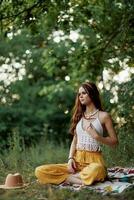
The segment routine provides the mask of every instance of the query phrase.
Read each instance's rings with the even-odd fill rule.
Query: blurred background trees
[[[110,112],[114,121],[115,127],[120,139],[120,151],[126,153],[125,155],[132,155],[132,146],[134,114],[133,98],[134,85],[133,72],[134,74],[132,41],[134,33],[133,25],[133,11],[134,3],[130,0],[98,0],[44,0],[14,0],[8,1],[0,1],[0,102],[0,147],[8,147],[8,138],[17,129],[26,144],[37,143],[42,137],[59,143],[64,141],[68,143],[69,137],[68,131],[71,113],[74,103],[75,97],[78,87],[82,82],[87,80],[94,81],[97,85],[100,91],[105,109]]]

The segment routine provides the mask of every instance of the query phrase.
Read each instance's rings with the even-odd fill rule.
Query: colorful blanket
[[[118,167],[114,167],[112,168],[108,168],[108,178],[104,182],[100,182],[96,183],[91,186],[88,186],[68,185],[61,184],[60,187],[61,188],[70,188],[72,190],[80,190],[82,188],[86,188],[97,191],[98,192],[105,194],[109,193],[114,194],[118,194],[122,192],[127,188],[130,187],[134,187],[134,168],[128,168]]]

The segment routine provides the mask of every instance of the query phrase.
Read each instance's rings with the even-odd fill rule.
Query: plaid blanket
[[[114,194],[118,194],[122,192],[127,188],[130,187],[134,187],[134,168],[130,168],[116,167],[111,167],[113,168],[108,168],[108,179],[103,182],[99,182],[92,184],[94,185],[88,186],[79,186],[75,184],[73,185],[68,185],[60,184],[59,187],[62,188],[70,188],[72,190],[80,190],[82,188],[87,188],[95,191],[98,192],[105,194],[109,193]]]

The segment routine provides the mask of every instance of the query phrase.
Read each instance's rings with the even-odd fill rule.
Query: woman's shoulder
[[[104,121],[111,118],[110,114],[108,112],[104,111],[99,111],[99,117],[104,124]]]

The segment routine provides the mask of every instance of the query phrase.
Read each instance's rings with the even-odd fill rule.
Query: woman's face
[[[78,97],[82,105],[89,105],[92,101],[90,97],[88,95],[83,87],[80,87],[78,93]]]

